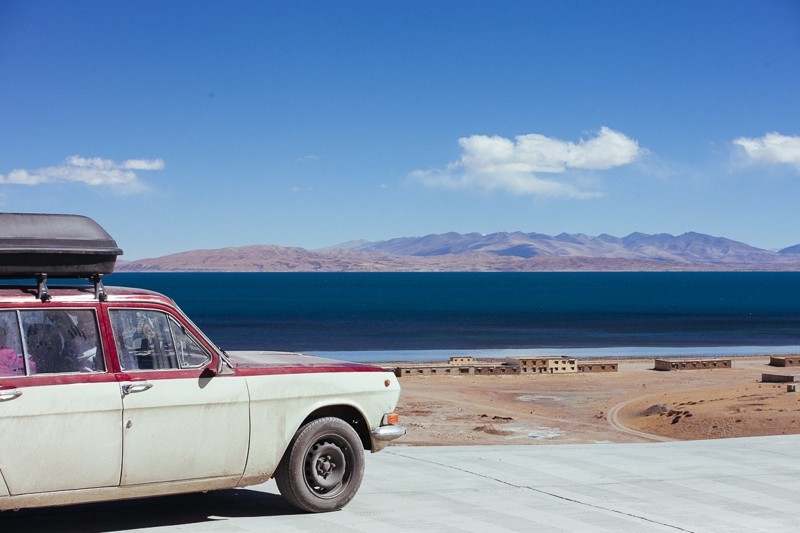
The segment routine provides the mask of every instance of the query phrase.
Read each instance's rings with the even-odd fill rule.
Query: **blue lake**
[[[226,350],[266,349],[328,353],[338,357],[360,360],[439,359],[456,350],[482,355],[537,352],[632,355],[691,351],[709,353],[784,353],[800,345],[800,273],[631,273],[117,273],[107,277],[107,284],[149,288],[170,295],[213,341]]]

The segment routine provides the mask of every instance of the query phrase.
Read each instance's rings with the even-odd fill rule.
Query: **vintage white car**
[[[36,282],[12,281],[0,288],[0,510],[129,498],[247,486],[275,478],[280,492],[292,505],[309,512],[333,511],[346,505],[358,491],[364,468],[364,450],[376,452],[405,433],[393,412],[401,390],[394,374],[382,368],[288,353],[257,352],[223,353],[166,296],[145,290],[103,286],[102,275],[113,271],[115,259],[121,252],[109,235],[91,219],[69,215],[0,214],[0,278],[34,277]],[[56,287],[47,281],[57,277],[87,277],[89,284]]]

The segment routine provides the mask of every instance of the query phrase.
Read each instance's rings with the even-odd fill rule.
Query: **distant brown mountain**
[[[356,241],[321,250],[311,251],[300,248],[264,245],[189,251],[157,258],[119,262],[118,271],[245,271],[268,272],[317,271],[325,272],[406,271],[634,271],[707,270],[777,270],[800,271],[800,254],[790,248],[777,252],[760,249],[733,240],[696,233],[678,235],[633,233],[621,238],[605,235],[561,234],[554,237],[537,233],[503,232],[486,235],[475,233],[465,234],[453,233],[394,239],[376,242]]]

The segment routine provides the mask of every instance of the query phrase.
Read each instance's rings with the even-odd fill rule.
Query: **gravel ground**
[[[499,376],[404,376],[401,380],[403,392],[397,409],[409,433],[394,445],[563,444],[607,442],[639,442],[676,439],[681,440],[800,433],[800,392],[787,392],[787,384],[761,383],[762,373],[800,375],[800,368],[776,368],[768,365],[769,357],[735,357],[732,369],[653,371],[653,360],[620,360],[618,373]]]

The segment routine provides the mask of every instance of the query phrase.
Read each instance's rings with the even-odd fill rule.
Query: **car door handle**
[[[143,392],[149,390],[153,385],[148,382],[141,382],[137,383],[130,383],[122,385],[122,391],[124,395],[135,393]]]
[[[0,401],[8,401],[13,400],[17,398],[22,395],[22,391],[18,390],[11,390],[9,391],[0,391]]]

